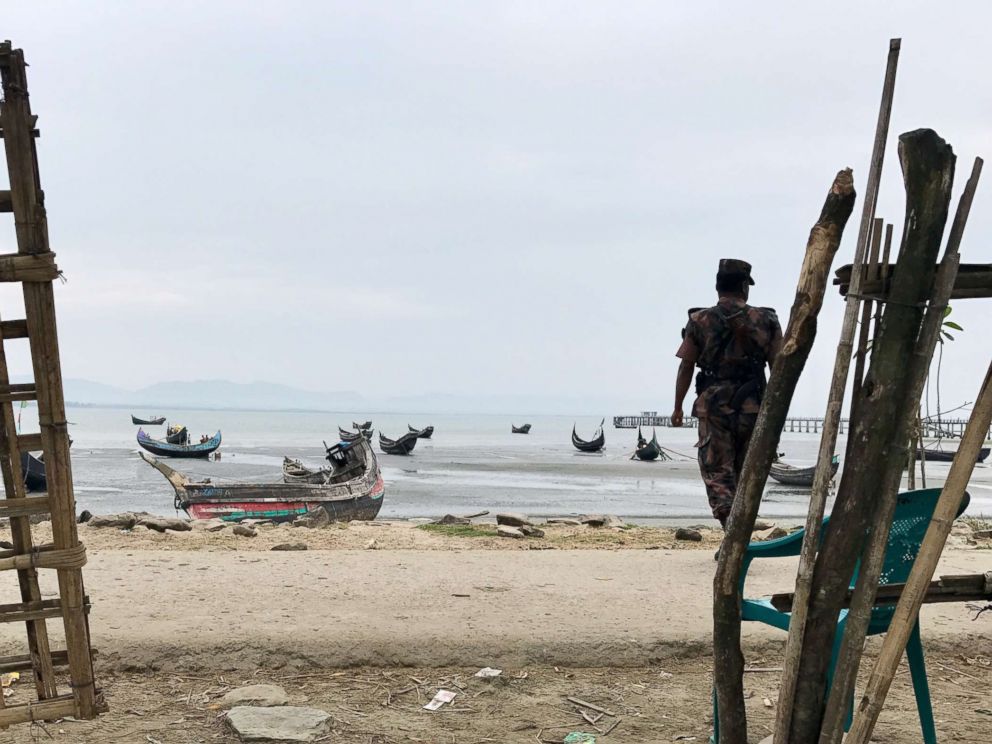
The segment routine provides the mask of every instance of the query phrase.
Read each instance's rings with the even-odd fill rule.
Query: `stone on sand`
[[[758,540],[763,541],[778,539],[787,536],[789,533],[781,527],[773,526],[772,528],[761,531],[755,532],[754,535]]]
[[[306,513],[296,518],[292,523],[294,527],[317,528],[327,527],[331,522],[330,516],[327,510],[321,507],[317,507],[310,510]]]
[[[274,546],[269,550],[276,551],[304,551],[308,550],[307,544],[300,542],[295,542],[293,543],[281,543]]]
[[[280,686],[265,684],[257,684],[237,688],[230,691],[220,699],[219,703],[223,710],[239,706],[253,706],[262,707],[283,706],[288,704],[289,698],[285,691]]]
[[[138,521],[139,515],[132,512],[123,512],[125,513],[102,515],[93,515],[86,524],[89,528],[107,528],[132,529]]]
[[[248,706],[238,706],[229,711],[227,721],[236,734],[245,742],[312,742],[326,734],[329,728],[330,714],[316,708],[289,706],[260,708]]]
[[[192,527],[188,521],[176,518],[162,517],[144,517],[138,520],[137,524],[160,533],[163,533],[168,530],[179,532],[191,531]]]
[[[235,535],[247,537],[257,537],[257,531],[251,527],[242,524],[238,524],[233,527],[233,532]]]
[[[676,530],[675,535],[675,540],[691,541],[698,542],[702,541],[702,535],[699,531],[694,529],[681,527]]]
[[[565,518],[553,518],[547,520],[547,524],[556,524],[568,526],[577,526],[581,525],[581,522],[575,519]]]
[[[518,539],[522,539],[526,536],[519,528],[507,525],[501,525],[503,524],[497,526],[497,532],[498,536]]]
[[[441,518],[432,522],[432,524],[443,525],[467,525],[471,524],[471,520],[465,517],[460,517],[450,514],[446,514]]]
[[[610,528],[622,527],[625,525],[624,521],[615,515],[591,514],[593,515],[582,515],[579,520],[581,524],[585,524],[591,527],[612,527]]]
[[[504,525],[512,527],[518,527],[531,524],[530,519],[525,515],[517,513],[498,513],[496,516],[497,525]]]
[[[528,525],[523,525],[518,528],[526,537],[543,538],[545,535],[544,531],[538,528]]]

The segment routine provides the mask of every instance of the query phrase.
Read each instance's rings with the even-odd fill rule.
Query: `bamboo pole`
[[[872,299],[864,299],[862,304],[858,344],[855,354],[855,367],[852,385],[852,402],[858,399],[864,376],[864,371],[868,350],[869,333],[871,324],[872,312]],[[862,276],[867,280],[876,279],[879,268],[879,255],[882,238],[884,219],[875,217],[871,234],[869,255],[865,264],[862,268]],[[851,408],[850,419],[857,419],[857,412]]]
[[[860,267],[866,252],[869,228],[874,217],[891,113],[901,39],[890,39],[885,76],[859,233],[852,269],[851,286],[845,306],[845,311],[824,421],[796,581],[794,609],[792,614],[778,699],[774,738],[774,744],[788,744],[788,738],[813,575],[814,559],[819,543],[822,520],[832,477],[831,463],[835,451],[841,412],[850,365],[861,283]]]
[[[714,647],[715,683],[719,712],[717,722],[721,743],[747,744],[747,725],[743,693],[744,661],[740,646],[740,575],[745,551],[751,535],[769,472],[795,389],[815,338],[817,318],[829,280],[830,269],[856,198],[851,171],[845,168],[836,175],[817,222],[810,232],[795,297],[781,350],[776,358],[745,458],[714,579]]]
[[[901,478],[901,468],[894,468],[886,476],[877,506],[872,529],[847,618],[844,639],[824,717],[822,744],[837,744],[843,734],[842,726],[850,696],[854,688],[874,599],[883,566]],[[944,315],[957,274],[960,258],[959,249],[980,175],[982,160],[976,159],[973,170],[960,199],[948,238],[945,254],[935,280],[928,308],[908,367],[909,387],[903,409],[906,427],[912,429],[918,419],[919,403],[936,346],[939,340]],[[915,474],[915,434],[910,443],[910,462]]]
[[[866,744],[869,740],[913,628],[916,623],[922,603],[951,529],[989,427],[992,422],[992,366],[990,366],[960,445],[906,584],[871,674],[846,741],[850,744]]]
[[[860,456],[846,464],[831,516],[831,521],[816,559],[805,634],[799,664],[790,735],[795,742],[816,742],[821,729],[831,655],[821,652],[834,646],[839,609],[866,541],[878,500],[893,500],[899,482],[889,491],[885,480],[892,473],[901,478],[910,421],[904,410],[911,384],[906,365],[917,346],[925,303],[931,295],[936,265],[948,212],[955,158],[951,147],[932,130],[921,129],[899,136],[899,156],[906,188],[906,216],[898,263],[878,340],[856,409],[861,413],[849,432]],[[861,566],[859,585],[866,570]],[[850,628],[853,609],[846,620]]]

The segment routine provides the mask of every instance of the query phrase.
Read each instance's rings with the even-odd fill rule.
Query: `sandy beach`
[[[77,742],[161,742],[235,741],[216,700],[232,687],[262,681],[283,686],[291,700],[331,712],[335,734],[327,741],[370,742],[560,741],[569,730],[596,732],[565,698],[573,696],[616,711],[598,730],[619,720],[609,739],[627,742],[671,741],[675,736],[709,736],[708,688],[711,683],[710,584],[719,532],[703,529],[701,542],[678,541],[672,529],[547,526],[545,538],[518,540],[495,537],[493,525],[441,528],[396,520],[312,529],[261,525],[255,538],[196,528],[184,533],[80,527],[89,552],[86,578],[99,679],[112,709],[98,724],[70,721],[44,725],[59,740]],[[960,604],[929,605],[922,614],[940,735],[946,740],[972,740],[989,725],[992,625]],[[749,666],[767,671],[748,673],[749,704],[756,733],[771,724],[774,701],[784,633],[747,625],[744,637]],[[898,681],[878,734],[887,743],[919,740],[909,684]],[[961,524],[938,572],[972,573],[989,569],[990,541],[969,539],[970,527]],[[753,565],[746,594],[760,596],[791,588],[795,562],[778,558]],[[441,688],[459,692],[458,702],[432,714],[420,707]],[[6,652],[23,652],[23,628],[0,626],[0,643]],[[472,676],[485,665],[504,670],[499,680],[485,681]],[[0,742],[23,742],[24,728],[0,733]],[[42,572],[42,592],[55,595],[54,575]],[[286,543],[307,545],[307,551],[272,550]],[[0,601],[16,599],[8,586]],[[14,686],[14,701],[28,694]]]

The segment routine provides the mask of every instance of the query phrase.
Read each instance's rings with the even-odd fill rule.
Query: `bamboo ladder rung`
[[[28,338],[28,328],[26,320],[16,320],[0,321],[0,335],[5,340],[23,338]]]
[[[19,451],[24,452],[29,452],[38,451],[43,449],[43,441],[40,433],[33,433],[31,434],[20,434],[16,435],[17,446]]]
[[[55,260],[55,253],[50,252],[15,254],[0,254],[0,282],[49,282],[59,278],[60,273]]]
[[[0,711],[0,727],[5,727],[15,724],[58,719],[76,715],[76,703],[74,697],[70,694],[39,701],[8,707]]]
[[[51,502],[47,494],[42,496],[32,496],[23,498],[5,499],[0,499],[0,518],[7,518],[26,517],[35,515],[50,514],[51,508]],[[0,551],[0,556],[6,555],[8,551]]]
[[[0,657],[0,674],[6,674],[12,672],[29,672],[33,670],[33,661],[30,654],[19,654]],[[65,649],[51,652],[50,657],[54,668],[65,668],[68,664],[68,653]],[[92,651],[96,656],[96,648]]]
[[[34,383],[19,383],[21,384],[0,385],[0,403],[22,401],[31,401],[37,399],[37,391]]]
[[[62,603],[60,599],[49,599],[51,600],[32,601],[0,605],[0,623],[19,622],[26,622],[34,620],[57,618],[62,616]],[[90,608],[89,598],[85,597],[84,612],[88,613]]]

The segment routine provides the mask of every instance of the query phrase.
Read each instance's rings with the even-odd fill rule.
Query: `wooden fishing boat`
[[[205,442],[185,445],[175,444],[149,437],[143,430],[139,429],[137,436],[137,442],[141,447],[155,455],[167,457],[190,458],[206,458],[221,446],[221,432],[219,431]]]
[[[418,436],[418,438],[425,439],[430,439],[434,432],[434,426],[432,425],[428,426],[423,429],[418,430],[408,424],[408,429],[410,433],[416,433]]]
[[[323,484],[329,481],[332,474],[332,468],[313,469],[306,466],[299,460],[284,456],[283,467],[283,483],[300,483]]]
[[[811,487],[815,476],[816,466],[801,468],[776,461],[772,463],[769,474],[773,479],[785,485]],[[839,467],[839,456],[834,455],[831,462],[831,478],[836,475]]]
[[[360,424],[352,421],[353,428],[357,430],[370,430],[372,427],[372,421],[367,421]]]
[[[927,448],[921,451],[921,448],[917,447],[915,454],[916,460],[922,460],[925,453],[925,461],[930,462],[952,462],[956,454],[956,451],[946,451]],[[976,460],[977,463],[983,463],[992,451],[990,448],[981,448]]]
[[[189,435],[187,427],[178,425],[168,427],[165,441],[171,444],[189,444]]]
[[[593,439],[587,441],[582,439],[577,435],[575,426],[573,423],[572,443],[579,451],[586,452],[597,452],[603,449],[605,445],[605,433],[602,429],[606,419],[603,419],[600,425],[594,434]]]
[[[655,461],[661,454],[661,447],[657,440],[655,431],[653,430],[652,440],[648,441],[644,439],[640,427],[638,427],[638,440],[634,455],[638,459],[644,461]]]
[[[531,424],[528,423],[518,427],[512,424],[511,425],[511,429],[512,433],[523,434],[528,434],[531,429]]]
[[[371,441],[373,433],[373,429],[360,429],[357,431],[351,432],[340,427],[338,427],[340,440],[344,442],[353,442],[363,436],[367,441]]]
[[[22,475],[25,488],[28,492],[43,491],[47,491],[46,467],[42,457],[37,457],[29,452],[22,452],[20,457],[21,461]]]
[[[229,483],[195,482],[159,460],[141,453],[141,457],[166,477],[175,490],[175,506],[196,519],[218,518],[232,523],[247,518],[267,519],[277,522],[287,522],[318,508],[325,510],[330,518],[335,521],[372,520],[378,515],[383,500],[384,485],[380,470],[370,444],[364,438],[352,443],[338,443],[326,451],[333,470],[328,482],[321,484],[295,483]]]
[[[418,440],[418,434],[414,432],[408,433],[396,440],[389,439],[380,432],[379,437],[379,441],[380,447],[384,453],[396,455],[407,455],[411,454]]]
[[[160,425],[166,422],[166,417],[161,417],[149,419],[142,419],[137,417],[132,414],[131,417],[132,423],[136,425]]]

